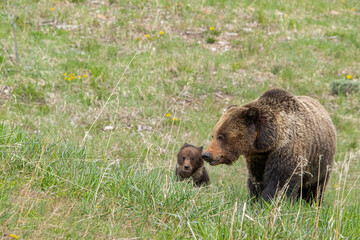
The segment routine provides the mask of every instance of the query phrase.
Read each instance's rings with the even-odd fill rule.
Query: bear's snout
[[[209,152],[205,152],[202,154],[202,158],[206,161],[210,163],[210,161],[211,163],[213,158],[211,153]]]
[[[214,166],[219,164],[219,161],[214,159],[213,155],[209,152],[205,152],[201,155],[202,159],[203,159],[209,163],[210,165]]]
[[[209,152],[204,152],[202,155],[202,159],[209,163],[211,166],[215,166],[223,163],[220,156],[219,157],[215,156],[215,157]]]

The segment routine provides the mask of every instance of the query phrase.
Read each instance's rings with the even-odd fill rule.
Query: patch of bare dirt
[[[7,86],[6,85],[4,86],[0,85],[0,104],[2,100],[5,100],[10,98],[14,89],[13,87]]]

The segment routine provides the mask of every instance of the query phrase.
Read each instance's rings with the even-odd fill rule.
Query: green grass
[[[238,188],[232,184],[222,184],[218,182],[204,188],[195,188],[190,184],[174,181],[173,169],[167,166],[157,167],[150,167],[140,162],[130,163],[125,159],[110,160],[103,157],[96,158],[88,149],[77,147],[63,140],[52,140],[40,135],[30,135],[17,128],[12,128],[1,125],[1,167],[4,174],[0,178],[1,189],[0,208],[0,216],[3,238],[14,232],[24,238],[102,238],[131,237],[166,239],[202,238],[209,239],[228,239],[230,235],[234,238],[276,239],[281,238],[289,239],[317,237],[328,239],[340,236],[356,239],[360,233],[357,227],[360,223],[359,204],[341,190],[345,185],[338,186],[333,201],[326,199],[323,207],[312,207],[303,202],[292,205],[285,201],[262,206],[250,200],[244,188]]]
[[[180,1],[172,0],[150,1],[108,1],[98,4],[93,1],[20,1],[0,1],[0,169],[0,234],[3,239],[13,233],[22,238],[107,238],[135,237],[153,239],[187,238],[220,239],[300,239],[359,238],[359,181],[360,122],[359,117],[360,96],[357,92],[332,95],[331,84],[336,81],[346,81],[346,75],[351,75],[354,82],[359,80],[360,36],[358,29],[360,6],[357,0],[321,1],[300,0],[296,1],[250,0],[230,1]],[[177,151],[184,142],[207,147],[210,142],[211,131],[223,109],[232,104],[243,104],[256,98],[264,91],[273,86],[281,87],[298,95],[307,95],[317,98],[329,112],[336,127],[338,139],[336,161],[322,208],[300,203],[291,206],[285,200],[262,208],[249,200],[246,188],[246,169],[244,159],[240,158],[233,166],[207,167],[212,181],[211,186],[199,190],[188,184],[174,182],[173,175]],[[15,63],[12,17],[15,13],[20,64]],[[69,81],[64,79],[63,73],[74,74],[76,78]],[[112,126],[114,130],[106,130],[106,126]]]

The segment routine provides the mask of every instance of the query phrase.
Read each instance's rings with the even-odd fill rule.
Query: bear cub
[[[204,161],[202,158],[202,153],[203,147],[196,147],[192,145],[185,143],[181,148],[178,154],[178,157],[176,169],[176,174],[177,178],[181,181],[188,178],[192,177],[195,186],[207,185],[210,181],[208,174],[204,166]]]

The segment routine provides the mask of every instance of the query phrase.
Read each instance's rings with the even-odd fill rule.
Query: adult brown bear
[[[291,200],[296,200],[301,197],[309,203],[316,198],[322,199],[322,195],[328,181],[336,149],[336,132],[329,115],[321,104],[315,99],[305,96],[295,96],[281,89],[272,89],[267,91],[254,101],[240,107],[230,106],[214,127],[212,141],[202,156],[210,165],[231,164],[237,160],[240,155],[244,155],[249,173],[248,184],[251,196],[261,197],[267,201],[274,198],[277,192],[282,189]]]

